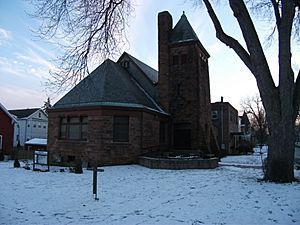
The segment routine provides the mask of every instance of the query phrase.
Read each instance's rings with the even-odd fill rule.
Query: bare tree
[[[250,120],[251,126],[255,133],[256,138],[259,143],[259,144],[263,144],[266,142],[267,138],[267,124],[265,110],[263,106],[262,101],[259,95],[258,94],[252,97],[248,97],[241,100],[241,107],[245,113],[246,113]]]
[[[296,78],[291,66],[291,37],[294,30],[295,37],[299,37],[300,1],[296,0],[283,1],[281,0],[268,0],[250,1],[262,10],[272,10],[275,20],[275,26],[278,36],[278,45],[279,85],[275,86],[268,63],[259,39],[251,17],[244,1],[240,0],[228,0],[232,12],[238,23],[246,44],[246,50],[237,40],[225,33],[212,5],[209,0],[203,0],[216,31],[216,37],[222,42],[234,50],[255,77],[265,110],[269,129],[269,145],[267,169],[265,179],[269,181],[280,182],[290,182],[294,180],[294,169],[293,165],[294,159],[294,145],[295,141],[294,126],[300,103],[300,71],[296,72]]]
[[[56,69],[50,71],[51,77],[48,82],[49,88],[55,88],[59,91],[73,86],[77,83],[89,73],[89,64],[94,60],[99,62],[110,56],[118,55],[120,47],[126,42],[126,37],[125,30],[130,16],[133,11],[130,0],[70,0],[30,0],[34,6],[35,12],[31,14],[42,21],[38,31],[37,32],[42,38],[55,39],[60,43],[60,49],[63,55],[56,60]]]

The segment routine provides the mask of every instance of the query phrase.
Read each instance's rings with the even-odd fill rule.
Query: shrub
[[[83,172],[82,168],[82,164],[81,160],[77,160],[76,163],[75,167],[74,168],[74,172],[77,174],[82,174]]]
[[[238,152],[239,150],[239,154],[244,154],[253,153],[253,149],[254,147],[253,143],[252,143],[248,141],[242,141],[238,147],[237,148]]]
[[[14,163],[14,168],[19,168],[20,166],[20,164],[17,158],[16,160],[15,158]]]

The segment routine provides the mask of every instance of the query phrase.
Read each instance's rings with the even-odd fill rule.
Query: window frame
[[[218,120],[219,118],[219,114],[218,110],[214,110],[213,109],[212,113],[211,117],[212,115],[212,120]]]
[[[129,141],[129,116],[113,116],[113,142],[122,143],[128,143]],[[127,120],[125,121],[116,121],[118,120]],[[120,130],[120,129],[124,129],[125,130]]]
[[[64,140],[81,141],[86,141],[87,139],[87,135],[88,117],[86,116],[68,116],[66,117],[60,117],[59,128],[59,135],[58,135],[60,140]],[[86,131],[84,132],[84,136],[83,134],[82,127],[85,126],[86,126]],[[75,127],[77,126],[78,131],[75,130]],[[71,121],[74,120],[76,121]],[[78,132],[77,134],[75,133]],[[71,136],[72,134],[72,138]]]

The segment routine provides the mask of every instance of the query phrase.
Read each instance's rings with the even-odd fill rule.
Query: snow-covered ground
[[[254,153],[250,155],[246,155],[230,156],[226,157],[221,159],[221,161],[220,165],[234,165],[242,167],[259,168],[263,167],[262,166],[262,161],[266,159],[268,147],[267,146],[263,146],[261,150],[259,147],[254,148]]]
[[[99,201],[95,201],[92,197],[92,172],[87,170],[82,174],[75,174],[67,172],[61,172],[56,168],[51,168],[51,172],[35,172],[21,168],[17,169],[13,168],[13,161],[0,162],[0,224],[100,224],[107,225],[162,224],[181,225],[221,224],[300,224],[300,183],[280,184],[258,182],[257,179],[262,177],[261,169],[223,166],[210,170],[155,170],[136,165],[104,167],[104,172],[98,173],[98,193]],[[254,155],[235,157],[227,157],[222,160],[233,163],[237,163],[241,161],[245,164],[253,164],[259,155]],[[300,171],[295,171],[296,177],[300,178]]]

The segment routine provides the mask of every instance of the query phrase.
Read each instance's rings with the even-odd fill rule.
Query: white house
[[[30,109],[26,109],[10,110],[8,111],[14,116],[17,121],[15,125],[14,132],[14,139],[13,143],[14,147],[19,146],[17,145],[24,146],[25,142],[31,139],[36,138],[47,138],[48,122],[48,116],[46,112],[39,108],[34,108]]]

